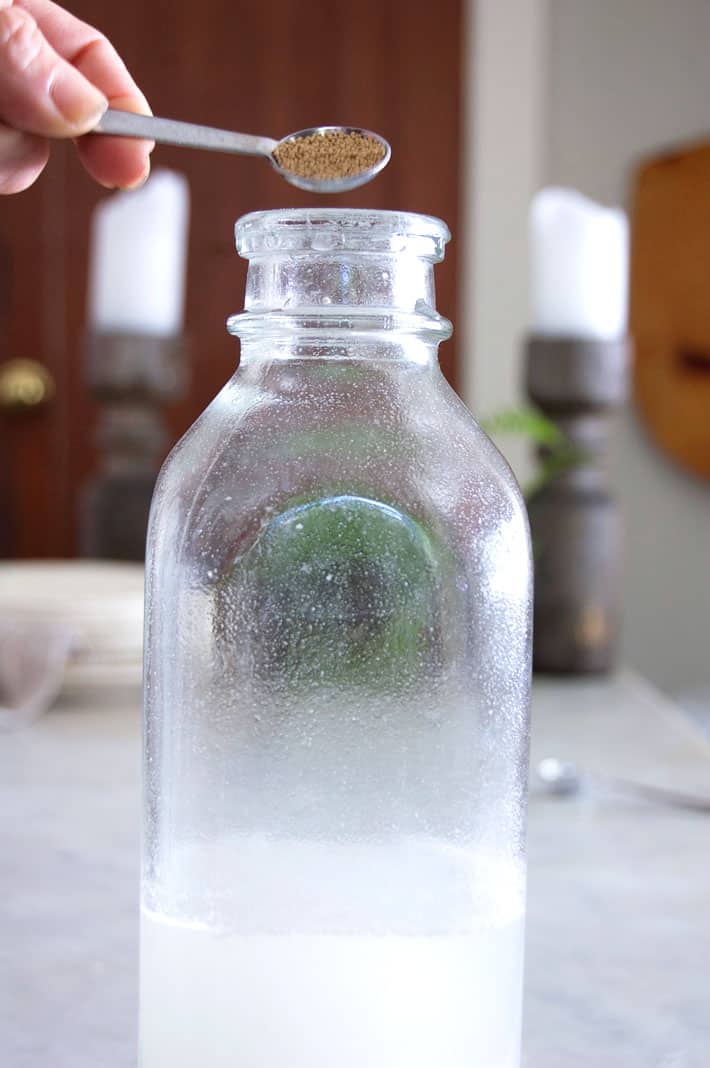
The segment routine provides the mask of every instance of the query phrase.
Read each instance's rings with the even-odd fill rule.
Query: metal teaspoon
[[[575,763],[548,756],[537,764],[537,778],[543,789],[550,794],[563,797],[578,794],[587,784],[607,789],[615,793],[638,797],[663,805],[703,812],[710,812],[710,798],[671,789],[604,775],[584,773]]]
[[[355,188],[368,182],[386,166],[391,156],[390,144],[379,135],[363,129],[351,127],[324,126],[307,129],[290,134],[280,140],[230,131],[171,119],[141,115],[109,108],[91,133],[152,140],[158,143],[245,155],[262,156],[268,160],[276,171],[289,183],[302,189],[318,193],[341,193]],[[316,178],[299,176],[280,167],[273,155],[276,148],[288,142],[315,134],[332,132],[357,133],[381,143],[385,154],[371,167],[355,175],[341,178]]]

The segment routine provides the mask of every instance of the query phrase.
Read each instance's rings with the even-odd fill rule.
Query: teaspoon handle
[[[659,787],[637,782],[609,777],[596,777],[598,782],[625,794],[640,796],[650,801],[675,807],[704,812],[710,812],[710,798],[692,794],[688,794],[671,788]]]
[[[246,134],[170,119],[136,114],[115,109],[108,109],[92,132],[99,134],[152,140],[158,143],[238,154],[270,157],[278,142],[272,138]]]

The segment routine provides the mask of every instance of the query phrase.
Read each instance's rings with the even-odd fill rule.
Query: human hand
[[[108,187],[134,188],[148,177],[152,142],[102,136],[82,136],[92,129],[108,106],[150,115],[150,108],[111,43],[96,30],[49,0],[0,0],[0,193],[7,194],[22,191],[35,181],[48,161],[52,138],[77,138],[77,151],[87,171],[101,184]]]

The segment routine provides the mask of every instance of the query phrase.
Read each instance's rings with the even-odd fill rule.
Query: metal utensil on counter
[[[585,787],[590,786],[609,790],[615,793],[647,800],[659,804],[702,812],[710,812],[710,798],[686,793],[668,788],[655,786],[624,779],[582,771],[575,763],[561,760],[555,757],[548,757],[539,762],[536,769],[538,783],[546,793],[560,797],[568,797],[582,792]]]
[[[109,108],[91,133],[152,140],[157,143],[244,155],[260,156],[266,158],[280,175],[291,184],[305,190],[318,193],[339,193],[348,191],[368,182],[386,166],[391,156],[390,144],[379,135],[361,128],[329,126],[316,127],[292,133],[280,140],[236,132],[170,119],[136,114]],[[379,143],[384,148],[384,155],[372,166],[354,175],[335,178],[317,178],[300,176],[281,167],[274,156],[275,150],[286,143],[314,135],[338,132],[361,135]]]

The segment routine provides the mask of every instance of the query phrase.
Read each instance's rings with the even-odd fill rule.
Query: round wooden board
[[[637,175],[633,199],[630,306],[630,323],[635,345],[634,394],[643,419],[657,444],[679,463],[701,477],[710,478],[710,144],[702,144],[658,158],[643,165]]]

